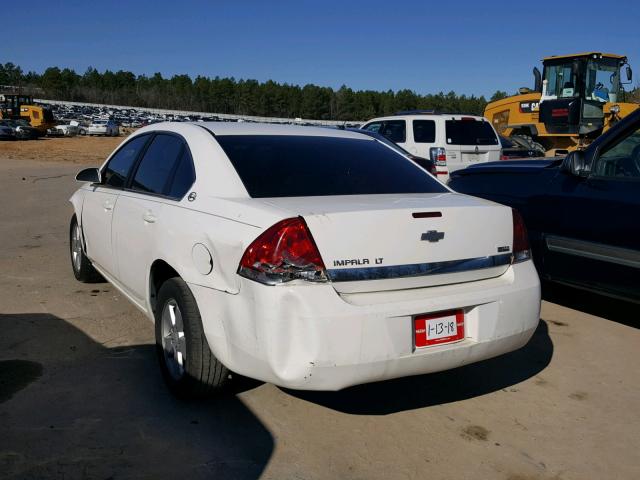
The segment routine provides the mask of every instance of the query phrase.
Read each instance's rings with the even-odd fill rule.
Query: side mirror
[[[79,182],[100,183],[100,173],[98,168],[89,168],[82,170],[76,175],[75,180]]]
[[[590,165],[587,164],[584,152],[577,150],[569,153],[562,163],[561,170],[571,175],[579,177],[587,177],[590,172]]]
[[[628,64],[626,67],[626,73],[627,81],[630,82],[632,81],[632,70],[630,66]]]

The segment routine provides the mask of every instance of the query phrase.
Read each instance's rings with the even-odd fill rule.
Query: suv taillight
[[[283,220],[270,227],[253,241],[245,251],[240,262],[238,273],[242,276],[265,284],[274,285],[298,279],[316,282],[327,282],[324,264],[313,238],[304,220],[300,217]]]
[[[513,263],[517,263],[531,259],[531,253],[526,226],[522,217],[517,210],[512,209],[513,225],[513,245],[512,249],[513,255]]]
[[[434,162],[436,166],[446,166],[446,152],[445,148],[439,147],[432,147],[429,151],[430,155],[430,159]]]

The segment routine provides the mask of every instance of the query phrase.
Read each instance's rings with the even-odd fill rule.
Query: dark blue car
[[[572,152],[563,159],[504,161],[476,165],[452,173],[449,186],[456,191],[492,200],[515,208],[521,212],[527,225],[535,263],[541,278],[615,297],[640,303],[640,110],[637,110],[594,141],[586,150]]]

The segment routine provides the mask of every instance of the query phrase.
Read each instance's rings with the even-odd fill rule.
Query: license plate
[[[455,342],[464,339],[464,314],[463,310],[450,310],[431,314],[419,315],[414,318],[414,339],[416,348],[426,347],[436,345]]]

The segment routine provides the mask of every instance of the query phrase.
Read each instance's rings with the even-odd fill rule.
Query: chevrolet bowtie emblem
[[[435,230],[431,230],[421,234],[421,240],[426,241],[433,242],[437,242],[443,239],[445,235],[445,233],[443,232],[439,232]]]

